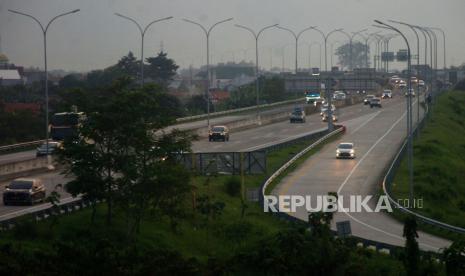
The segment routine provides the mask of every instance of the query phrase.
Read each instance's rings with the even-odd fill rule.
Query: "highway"
[[[229,142],[209,142],[208,138],[204,137],[194,142],[192,148],[194,152],[225,152],[252,151],[264,146],[305,135],[309,133],[326,129],[327,124],[321,121],[319,114],[314,114],[307,116],[306,123],[301,124],[297,123],[291,124],[287,120],[285,121],[232,133]],[[358,104],[336,110],[340,121],[344,123],[349,120],[353,120],[360,117],[364,118],[365,116],[376,113],[378,109],[372,109],[362,104]],[[48,192],[52,191],[56,184],[65,184],[70,178],[66,178],[58,172],[50,172],[31,176],[41,179],[46,186]],[[34,207],[28,206],[3,206],[3,203],[0,207],[0,220],[15,214],[15,212]],[[22,153],[18,153],[0,156],[6,160],[7,156],[18,158],[29,155],[35,157],[35,150]],[[294,105],[279,108],[279,112],[291,111]],[[183,123],[184,127],[191,126],[197,126],[200,122]],[[60,189],[60,193],[63,199],[71,197],[64,191]],[[0,189],[2,189],[8,182],[0,183]],[[255,116],[255,114],[249,115],[246,116]],[[271,113],[277,111],[267,111]]]
[[[383,174],[394,157],[406,136],[406,110],[405,97],[399,96],[391,100],[383,100],[384,107],[371,116],[361,117],[346,124],[347,133],[337,141],[327,145],[321,150],[303,163],[298,169],[286,176],[273,192],[274,195],[301,195],[314,197],[318,195],[326,195],[330,192],[338,192],[347,202],[351,195],[372,196],[376,197],[380,192]],[[336,213],[332,225],[332,229],[336,229],[335,224],[339,221],[350,221],[353,235],[376,241],[402,246],[405,242],[402,236],[404,225],[385,213],[372,213],[363,211],[350,213],[340,212]],[[422,249],[437,251],[450,245],[449,241],[419,231],[419,244]],[[355,143],[356,159],[352,160],[335,159],[336,146],[341,142],[351,142]],[[306,221],[309,215],[305,209],[299,208],[297,212],[289,214]],[[369,206],[374,209],[376,201],[370,201]],[[413,112],[416,119],[416,107]],[[344,207],[349,207],[348,203],[344,203]]]

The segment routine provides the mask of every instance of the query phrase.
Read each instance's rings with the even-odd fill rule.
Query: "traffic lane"
[[[326,147],[316,155],[308,160],[295,172],[291,174],[279,185],[275,194],[288,195],[309,195],[313,197],[317,195],[326,195],[330,192],[337,192],[343,183],[341,193],[346,199],[351,195],[376,195],[380,188],[379,183],[386,166],[391,162],[406,133],[406,123],[404,115],[405,106],[399,105],[391,110],[385,110],[372,118],[361,124],[342,138]],[[384,213],[350,213],[352,233],[357,236],[401,246],[405,243],[402,234],[403,225]],[[340,160],[335,158],[335,149],[339,142],[355,142],[357,159],[351,160]],[[436,250],[449,244],[449,242],[424,233],[420,233],[420,246],[427,250]],[[348,219],[347,214],[337,213],[334,218],[332,228],[335,229],[335,222]],[[294,216],[306,220],[308,215],[304,209],[298,209]],[[360,158],[365,160],[359,164]],[[374,144],[378,141],[380,141],[375,147]]]
[[[193,152],[224,152],[247,151],[255,150],[262,145],[266,145],[285,140],[291,137],[297,137],[312,133],[323,129],[327,126],[327,122],[322,122],[319,113],[307,115],[305,123],[295,123],[291,124],[288,120],[272,124],[260,126],[253,128],[237,132],[231,132],[229,142],[209,142],[207,138],[203,138],[193,143],[192,148]],[[367,105],[359,104],[345,107],[340,109],[336,109],[335,113],[338,118],[339,123],[369,114],[375,113],[380,110],[376,108],[371,108]],[[383,101],[384,108],[389,108],[390,106],[397,105],[404,100],[399,97]]]
[[[356,170],[351,169],[352,175],[348,178],[344,180],[339,188],[341,195],[347,198],[351,195],[376,195],[379,191],[385,168],[393,159],[397,153],[397,149],[401,146],[403,139],[406,135],[406,117],[402,118],[390,131],[386,131],[382,139],[378,138],[379,143],[370,147],[371,151],[359,156],[358,165]],[[380,239],[384,242],[401,246],[404,245],[403,230],[403,224],[398,222],[388,214],[384,213],[373,213],[364,211],[360,213],[339,213],[335,215],[334,222],[346,220],[350,220],[354,235],[361,236],[368,239],[375,240]],[[450,241],[419,231],[419,244],[422,249],[436,251],[450,245]],[[369,207],[373,210],[375,209],[375,201],[370,201]],[[357,139],[366,133],[361,132],[353,139]],[[414,123],[417,118],[415,113],[414,118]]]
[[[31,178],[40,179],[46,188],[47,197],[56,187],[56,191],[61,195],[61,201],[72,196],[65,191],[64,187],[66,183],[73,179],[60,173],[56,171],[34,175],[29,177],[24,178]],[[34,206],[9,206],[11,205],[5,206],[3,203],[3,195],[2,197],[2,205],[0,205],[0,219],[6,215],[11,215],[11,214],[22,210],[39,206],[46,204],[46,203],[35,204]],[[0,182],[0,189],[2,189],[2,196],[6,185],[10,183],[11,181]],[[57,187],[58,183],[62,185],[62,188]]]
[[[36,151],[34,150],[28,150],[30,151],[25,151],[13,153],[8,154],[0,155],[0,165],[2,164],[6,164],[18,161],[22,161],[26,160],[33,159],[36,157]]]
[[[256,109],[246,111],[236,114],[228,115],[219,117],[215,117],[210,119],[210,125],[221,125],[236,121],[243,120],[256,117]],[[186,130],[196,129],[204,127],[207,127],[208,123],[208,119],[203,119],[201,120],[176,124],[177,125],[170,126],[164,129],[165,131],[169,131],[173,129]],[[269,108],[260,112],[263,115],[268,115],[275,114],[288,111],[293,109],[296,104],[290,104],[286,105],[273,108]]]

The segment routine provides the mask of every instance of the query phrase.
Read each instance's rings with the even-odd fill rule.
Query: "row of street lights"
[[[379,24],[375,27],[392,30],[396,35],[381,35],[377,32],[364,36],[362,33],[368,29],[365,29],[355,32],[350,35],[341,28],[332,30],[326,34],[315,26],[308,27],[297,33],[288,28],[282,27],[277,24],[266,26],[257,31],[243,25],[235,24],[236,27],[246,30],[252,34],[255,40],[255,62],[256,96],[257,118],[260,123],[259,70],[259,37],[264,31],[275,27],[290,32],[295,39],[295,73],[298,73],[298,48],[300,36],[305,32],[310,30],[314,30],[321,34],[324,42],[324,47],[325,71],[328,72],[327,51],[327,43],[330,35],[338,32],[344,34],[349,39],[350,45],[350,70],[353,70],[353,62],[352,49],[353,39],[358,35],[365,40],[366,53],[366,59],[365,63],[368,67],[368,44],[371,37],[377,38],[377,52],[381,51],[378,43],[383,42],[387,52],[389,45],[389,40],[398,35],[402,36],[407,45],[408,51],[408,79],[410,81],[411,69],[411,58],[410,46],[405,36],[399,29],[380,21],[374,21]],[[442,29],[421,27],[397,21],[390,21],[407,26],[413,30],[417,39],[417,66],[419,66],[419,38],[417,30],[421,31],[425,39],[425,64],[427,61],[427,42],[426,37],[428,37],[430,42],[430,63],[432,68],[437,69],[437,38],[434,30],[440,31],[443,36],[444,60],[444,68],[446,68],[446,63],[445,34]],[[28,14],[13,10],[9,10],[10,12],[32,18],[40,27],[43,34],[45,83],[46,129],[46,139],[47,151],[49,144],[49,136],[48,127],[49,123],[48,78],[47,55],[47,32],[51,24],[58,18],[81,11],[77,9],[53,17],[45,26],[36,18]],[[207,100],[207,126],[210,127],[210,91],[211,83],[210,60],[210,35],[213,29],[219,25],[233,20],[233,18],[229,18],[217,22],[207,29],[201,24],[192,20],[184,19],[184,21],[199,26],[206,36],[207,71],[207,77],[208,81],[206,94]],[[147,24],[144,28],[134,19],[116,12],[115,15],[133,22],[139,30],[141,35],[141,64],[140,69],[141,81],[141,85],[144,86],[144,41],[145,35],[150,26],[158,22],[165,21],[173,18],[172,16],[154,20]],[[412,129],[412,102],[410,97],[407,97],[408,123],[409,151],[409,167],[412,168],[413,154],[411,137]],[[328,108],[329,112],[328,117],[328,129],[333,130],[332,113],[331,108]],[[328,81],[325,85],[326,89],[326,95],[328,99],[328,106],[331,107],[331,96]],[[413,169],[411,169],[410,174],[411,196],[413,196]],[[430,83],[433,83],[436,76],[434,72],[430,77]],[[408,81],[408,87],[410,92],[411,83]],[[433,61],[433,47],[435,54],[435,58]],[[310,52],[312,44],[309,44]],[[419,117],[419,107],[418,109],[418,119]]]

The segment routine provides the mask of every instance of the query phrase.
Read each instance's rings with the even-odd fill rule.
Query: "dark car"
[[[36,156],[38,157],[43,156],[50,155],[54,154],[57,149],[61,147],[61,143],[60,142],[50,141],[48,144],[48,149],[46,143],[42,144],[41,146],[36,149]]]
[[[37,202],[44,202],[46,195],[46,190],[44,186],[39,179],[27,179],[21,178],[13,180],[9,185],[7,185],[3,194],[3,201],[4,205],[19,204],[26,204],[31,205]]]
[[[377,98],[374,98],[370,100],[370,108],[377,107],[381,108],[382,107],[381,103],[381,99]]]
[[[225,126],[214,126],[210,129],[209,134],[209,141],[221,140],[224,141],[229,141],[229,129]]]
[[[305,123],[306,119],[306,117],[305,112],[301,109],[295,109],[290,115],[290,123],[298,122]]]
[[[364,105],[366,105],[370,104],[371,99],[375,98],[375,96],[373,95],[367,95],[364,100]]]

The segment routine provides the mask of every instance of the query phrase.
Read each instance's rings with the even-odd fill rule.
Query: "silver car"
[[[354,144],[352,143],[340,143],[337,148],[336,151],[336,158],[349,158],[354,159],[356,155],[355,154]]]

